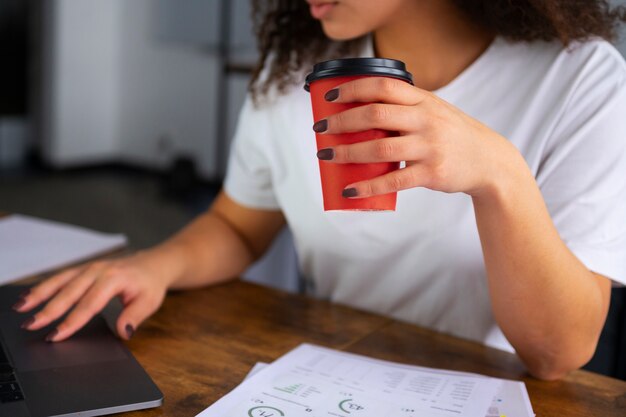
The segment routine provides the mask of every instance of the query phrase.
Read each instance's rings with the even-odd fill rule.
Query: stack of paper
[[[385,416],[404,417],[469,417],[534,416],[525,386],[522,382],[498,379],[480,375],[398,364],[310,345],[303,344],[271,364],[257,364],[249,374],[245,381],[230,393],[202,412],[196,417],[319,417],[323,416],[346,417],[381,417]]]
[[[6,283],[30,276],[59,268],[125,246],[126,240],[125,236],[105,234],[74,226],[21,215],[12,215],[0,219],[0,284]]]

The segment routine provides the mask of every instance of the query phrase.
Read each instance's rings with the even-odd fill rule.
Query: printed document
[[[497,393],[494,397],[491,405],[487,411],[485,417],[532,417],[535,415],[532,408],[524,382],[503,379]],[[259,362],[251,369],[245,379],[249,378],[269,365],[270,364]],[[442,371],[440,372],[454,372],[452,371]],[[433,369],[430,370],[439,371]]]
[[[489,411],[498,411],[493,408],[504,380],[474,374],[462,373],[398,364],[311,345],[303,344],[266,367],[257,366],[257,371],[231,392],[196,417],[327,417],[379,417],[384,416],[407,417],[472,417],[489,415]]]

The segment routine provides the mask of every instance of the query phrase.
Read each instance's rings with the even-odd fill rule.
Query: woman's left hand
[[[422,90],[403,81],[389,78],[371,77],[347,82],[326,94],[326,100],[338,103],[365,102],[369,104],[353,108],[330,116],[314,125],[314,131],[323,134],[336,134],[377,129],[399,132],[397,136],[323,149],[318,152],[318,159],[334,163],[406,162],[406,167],[376,178],[351,184],[344,189],[344,197],[359,198],[388,193],[415,187],[422,187],[445,192],[463,192],[475,197],[492,190],[523,162],[521,155],[510,142],[494,131],[428,91]]]

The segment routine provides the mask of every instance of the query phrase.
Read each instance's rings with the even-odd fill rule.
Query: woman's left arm
[[[562,241],[551,219],[538,186],[523,157],[511,143],[500,135],[436,96],[401,81],[387,78],[364,78],[343,84],[326,96],[334,102],[350,103],[355,102],[374,103],[350,109],[316,122],[314,128],[318,133],[327,134],[361,131],[375,128],[398,132],[398,136],[348,145],[343,145],[318,152],[318,157],[331,163],[406,162],[406,168],[370,180],[348,185],[343,195],[359,198],[416,187],[422,187],[445,192],[464,192],[472,197],[487,273],[493,311],[499,326],[533,375],[542,379],[556,379],[585,364],[592,357],[608,311],[611,287],[610,280],[587,269]]]

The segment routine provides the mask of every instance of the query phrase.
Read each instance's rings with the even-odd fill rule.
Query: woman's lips
[[[333,2],[329,2],[327,3],[310,3],[310,11],[312,16],[316,19],[323,19],[334,7],[337,4]]]

